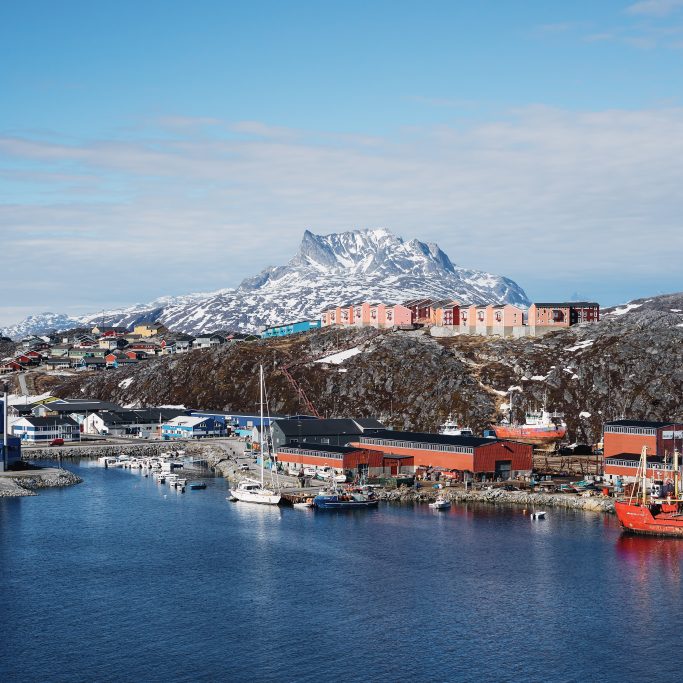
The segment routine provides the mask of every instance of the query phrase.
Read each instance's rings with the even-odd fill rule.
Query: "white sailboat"
[[[281,497],[279,492],[265,486],[264,481],[264,464],[266,453],[270,454],[270,440],[266,434],[264,427],[264,376],[263,367],[261,364],[260,369],[260,423],[261,445],[261,458],[260,481],[249,479],[244,479],[239,482],[238,486],[230,490],[231,496],[238,501],[271,505],[275,505],[279,504]]]

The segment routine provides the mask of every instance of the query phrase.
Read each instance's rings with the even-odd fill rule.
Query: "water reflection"
[[[681,563],[683,559],[683,539],[650,537],[623,533],[618,538],[616,544],[617,555],[623,561],[627,563],[633,568],[638,570],[639,579],[646,582],[650,581],[654,572],[659,573],[663,567],[669,576],[678,584],[681,579]]]

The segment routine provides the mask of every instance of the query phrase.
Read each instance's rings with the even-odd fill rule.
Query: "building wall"
[[[657,454],[657,439],[656,432],[653,434],[617,434],[605,432],[603,436],[603,449],[604,457],[608,457],[617,455],[621,453],[632,453],[639,454],[642,450],[643,446],[647,446],[649,454]]]
[[[631,465],[625,465],[622,460],[619,464],[615,463],[605,462],[604,472],[604,476],[608,481],[613,482],[619,477],[624,483],[633,483],[637,480],[638,462]],[[647,479],[658,481],[672,478],[673,474],[673,468],[671,465],[665,466],[659,463],[653,463],[647,466],[646,475]]]
[[[413,456],[414,467],[442,467],[448,469],[478,473],[493,473],[496,469],[496,462],[511,461],[511,472],[516,473],[526,473],[532,470],[532,454],[533,450],[531,445],[514,442],[501,441],[472,448],[467,452],[458,453],[420,448],[399,447],[394,445],[377,445],[354,441],[351,446],[380,451],[386,454]]]

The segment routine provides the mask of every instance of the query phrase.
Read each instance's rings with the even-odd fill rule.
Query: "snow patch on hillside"
[[[610,315],[623,315],[634,309],[638,308],[643,305],[640,303],[630,303],[615,309]]]
[[[354,348],[337,353],[315,361],[317,363],[326,363],[338,365],[342,363],[349,358],[350,358],[363,352],[361,350],[359,347],[354,347]]]

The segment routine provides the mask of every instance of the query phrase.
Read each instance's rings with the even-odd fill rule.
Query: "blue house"
[[[228,433],[225,424],[215,420],[213,417],[204,416],[180,415],[161,425],[161,435],[163,440],[188,439],[196,439],[208,437],[217,437],[224,436]]]
[[[321,320],[307,320],[279,325],[266,328],[261,334],[261,338],[281,337],[304,332],[320,328],[321,324]]]

